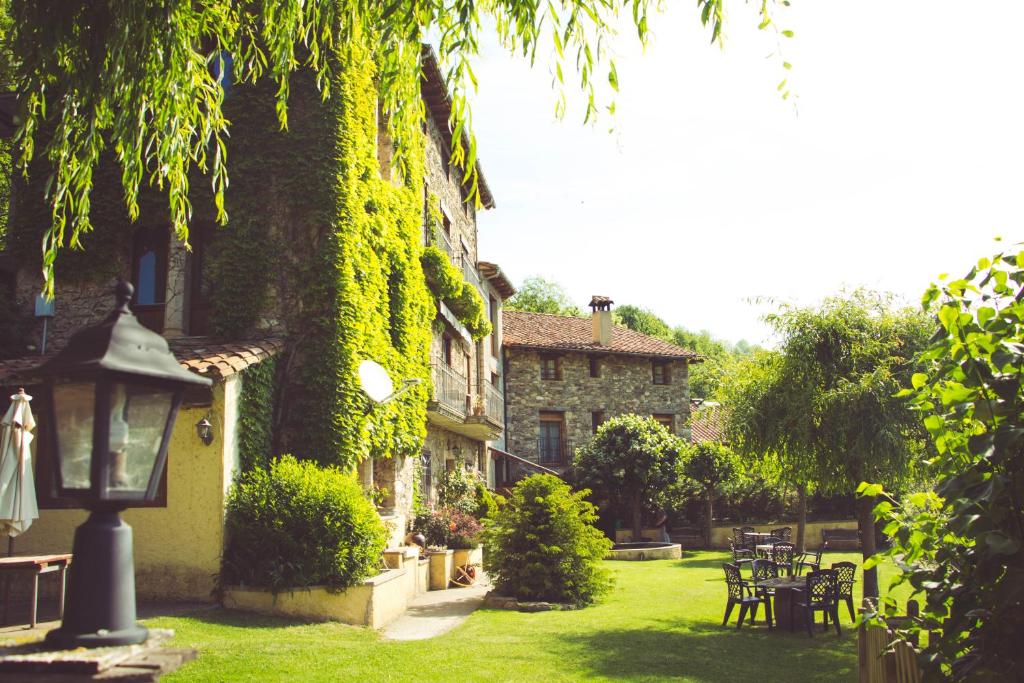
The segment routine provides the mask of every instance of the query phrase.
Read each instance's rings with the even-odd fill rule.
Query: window
[[[444,361],[448,366],[452,366],[452,338],[445,334],[442,339],[442,354]]]
[[[598,356],[589,356],[589,371],[590,377],[595,378],[601,377],[601,358]]]
[[[167,260],[169,233],[166,227],[156,228],[142,228],[136,232],[133,244],[132,263],[132,282],[135,289],[132,308],[140,323],[155,332],[162,333],[164,328],[164,316],[167,276]]]
[[[671,373],[669,363],[664,361],[652,361],[652,380],[654,384],[667,385],[671,383]]]
[[[592,411],[592,432],[596,434],[600,426],[605,420],[604,411],[599,409],[598,411]]]
[[[666,428],[670,433],[675,434],[675,414],[652,414],[653,419]]]
[[[421,455],[420,462],[421,468],[421,487],[423,502],[427,503],[431,500],[432,486],[432,453],[428,450],[424,450]]]
[[[564,464],[567,450],[567,444],[564,438],[564,412],[542,411],[540,415],[538,451],[539,463],[544,464]]]
[[[492,357],[498,358],[500,349],[499,347],[498,332],[499,328],[498,319],[498,302],[494,296],[489,296],[489,318],[492,326],[491,341],[491,347]]]
[[[445,236],[451,238],[451,219],[448,212],[445,208],[443,204],[441,204],[440,207],[442,218],[442,226]]]
[[[541,379],[546,380],[561,380],[561,375],[560,358],[556,355],[545,354],[540,356],[541,372]]]

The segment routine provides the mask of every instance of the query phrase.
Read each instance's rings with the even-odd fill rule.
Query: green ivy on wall
[[[284,327],[290,342],[280,388],[281,450],[323,463],[350,467],[364,458],[416,454],[424,439],[429,381],[428,357],[434,306],[420,267],[424,149],[415,150],[410,171],[399,185],[383,178],[377,156],[377,101],[374,65],[367,45],[349,43],[337,46],[330,57],[336,62],[329,101],[322,100],[310,73],[297,73],[291,83],[288,132],[278,131],[272,86],[234,87],[229,112],[233,122],[232,184],[225,195],[229,219],[212,257],[216,286],[213,318],[221,335],[236,336],[265,326]],[[365,358],[383,364],[396,385],[407,379],[423,380],[400,399],[383,406],[372,406],[359,387],[357,369]]]
[[[277,358],[273,357],[250,366],[242,372],[242,388],[240,393],[238,425],[238,450],[241,472],[247,472],[257,467],[268,468],[273,456],[273,422],[276,388]]]
[[[482,297],[475,287],[465,281],[462,273],[450,260],[447,254],[433,243],[425,248],[421,257],[421,262],[426,281],[431,290],[438,299],[444,302],[471,334],[474,340],[479,340],[491,333],[492,327],[487,315],[486,308]],[[430,194],[427,204],[430,208],[429,215],[435,235],[441,223],[441,219],[436,195]]]

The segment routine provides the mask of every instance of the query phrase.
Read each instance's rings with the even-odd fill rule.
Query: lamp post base
[[[46,645],[60,649],[118,646],[142,643],[148,638],[148,630],[136,622],[136,615],[132,531],[130,526],[121,520],[116,510],[97,510],[92,512],[86,522],[76,529],[73,547],[73,561],[69,571],[67,601],[61,627],[48,633],[45,640]]]

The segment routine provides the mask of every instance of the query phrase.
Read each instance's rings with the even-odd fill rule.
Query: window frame
[[[656,385],[672,385],[671,368],[671,361],[666,361],[652,360],[652,383]]]
[[[558,381],[562,380],[562,374],[561,357],[557,354],[540,354],[540,372],[541,380],[548,381]],[[553,363],[553,373],[547,373],[547,363]]]
[[[589,378],[602,378],[603,362],[603,357],[595,355],[588,356],[589,366]]]
[[[600,410],[591,411],[592,423],[592,433],[596,434],[599,428],[606,420],[605,415],[605,411],[602,409]]]

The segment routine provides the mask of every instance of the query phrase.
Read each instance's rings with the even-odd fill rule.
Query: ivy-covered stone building
[[[596,296],[591,300],[592,317],[586,318],[516,311],[505,311],[502,323],[506,373],[505,378],[507,453],[562,473],[570,466],[574,449],[590,439],[602,422],[617,415],[632,413],[652,416],[675,434],[688,440],[691,405],[688,382],[689,365],[702,360],[695,352],[612,323],[611,299]],[[499,471],[499,480],[515,477]]]
[[[10,307],[0,309],[0,325],[19,334],[4,336],[0,354],[0,405],[18,385],[33,390],[33,368],[47,355],[60,348],[74,331],[103,319],[112,309],[115,279],[130,279],[135,287],[134,312],[144,324],[167,337],[181,364],[216,380],[212,390],[191,397],[176,426],[160,505],[125,515],[136,528],[138,591],[148,597],[210,600],[219,565],[225,497],[236,474],[285,453],[346,469],[356,469],[392,528],[395,544],[404,536],[416,497],[428,498],[440,472],[457,464],[488,469],[486,442],[502,438],[503,424],[493,400],[500,395],[500,307],[513,290],[496,265],[477,262],[476,206],[461,169],[453,165],[447,91],[434,54],[424,47],[421,91],[427,114],[420,147],[406,151],[401,171],[376,97],[375,66],[365,45],[336,45],[330,98],[324,101],[311,73],[296,71],[291,80],[287,131],[282,131],[275,107],[275,83],[227,86],[224,110],[231,123],[226,225],[218,225],[208,177],[194,178],[189,247],[170,233],[165,197],[153,191],[140,198],[139,218],[128,218],[116,165],[104,162],[95,175],[91,216],[95,229],[82,237],[82,250],[63,249],[56,265],[56,295],[52,317],[36,317],[36,295],[41,289],[39,244],[50,215],[42,196],[47,170],[37,164],[26,181],[13,182],[7,249],[0,257],[0,283]],[[46,471],[36,473],[44,509],[35,526],[18,542],[21,552],[66,551],[83,513],[48,499]],[[375,406],[360,388],[357,368],[367,358],[382,364],[395,384],[420,379],[401,399]],[[194,424],[205,417],[214,425],[212,446],[200,441]],[[171,527],[195,531],[191,543],[169,540],[160,531]],[[438,360],[464,380],[457,402]],[[489,209],[495,202],[478,166],[480,205]],[[46,464],[45,453],[35,453],[37,468]]]

